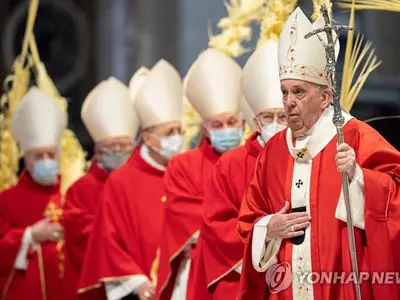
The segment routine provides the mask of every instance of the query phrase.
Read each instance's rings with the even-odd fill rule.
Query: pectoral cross
[[[58,223],[60,220],[63,214],[63,210],[59,207],[53,202],[49,202],[46,207],[46,208],[44,212],[44,216],[48,218],[53,222]]]
[[[296,154],[297,157],[296,160],[303,158],[306,152],[307,152],[307,148],[304,148],[302,149],[298,152]]]

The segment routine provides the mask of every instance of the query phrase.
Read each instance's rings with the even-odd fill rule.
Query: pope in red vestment
[[[63,224],[65,229],[65,266],[64,289],[64,300],[70,300],[77,299],[77,286],[81,274],[83,262],[88,240],[91,233],[96,209],[100,204],[103,186],[110,172],[121,166],[129,157],[133,148],[132,142],[137,133],[139,125],[138,117],[132,106],[132,100],[128,88],[116,79],[112,77],[102,82],[93,89],[83,103],[81,113],[84,124],[95,142],[95,155],[93,163],[86,174],[70,187],[66,196]]]
[[[67,124],[67,116],[58,105],[55,100],[42,93],[38,88],[32,87],[18,105],[12,117],[11,124],[11,132],[24,151],[25,169],[22,173],[17,184],[0,194],[0,289],[1,299],[10,300],[30,299],[35,300],[57,300],[62,298],[62,279],[64,274],[63,229],[59,222],[63,214],[61,201],[58,162],[60,137]]]
[[[178,153],[183,143],[180,133],[181,127],[180,123],[182,108],[182,84],[180,76],[174,68],[167,61],[161,60],[150,70],[140,68],[142,80],[141,86],[131,86],[137,93],[134,103],[141,122],[142,130],[141,135],[142,143],[126,163],[110,175],[103,189],[100,207],[96,214],[92,233],[85,256],[83,269],[78,292],[82,299],[90,298],[97,299],[105,296],[109,299],[120,299],[126,297],[136,299],[151,299],[154,295],[154,287],[153,282],[157,275],[154,270],[157,266],[156,253],[159,243],[161,233],[165,195],[163,179],[166,167],[171,157]]]
[[[163,233],[160,244],[160,263],[158,273],[158,277],[156,299],[203,299],[198,289],[194,288],[193,276],[196,268],[201,266],[198,259],[196,245],[202,218],[202,207],[205,188],[209,181],[214,166],[221,154],[238,146],[241,140],[243,131],[243,122],[241,117],[238,113],[239,103],[241,98],[240,85],[241,68],[236,62],[224,54],[216,50],[208,49],[202,53],[192,66],[185,80],[185,93],[188,100],[199,113],[205,122],[204,127],[204,136],[198,148],[179,155],[172,160],[168,166],[165,178],[166,198]]]
[[[399,270],[400,262],[397,255],[400,245],[398,232],[400,205],[399,191],[400,183],[400,154],[376,131],[343,111],[344,123],[343,131],[345,143],[339,145],[333,123],[332,90],[326,73],[315,73],[311,70],[325,72],[326,52],[320,41],[326,36],[304,38],[307,33],[324,25],[321,18],[312,25],[298,7],[285,24],[280,37],[278,53],[283,101],[288,118],[289,128],[271,138],[257,160],[253,176],[245,193],[239,217],[239,231],[246,243],[245,260],[239,299],[356,299],[349,245],[341,172],[348,173],[351,208],[359,270],[365,274],[360,278],[362,299],[398,299],[400,288],[393,281],[380,282],[377,277]],[[293,66],[304,65],[304,69],[297,69]]]

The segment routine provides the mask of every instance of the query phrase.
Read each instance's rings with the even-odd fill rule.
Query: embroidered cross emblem
[[[56,223],[59,222],[63,214],[63,210],[57,206],[54,202],[49,202],[47,205],[46,210],[45,208],[44,216],[49,218],[51,221]]]
[[[296,160],[303,158],[306,152],[307,152],[307,148],[305,148],[301,149],[298,153],[297,151],[296,157],[297,156]]]
[[[303,183],[300,179],[294,184],[298,187],[296,188],[300,188],[301,185],[303,185]]]

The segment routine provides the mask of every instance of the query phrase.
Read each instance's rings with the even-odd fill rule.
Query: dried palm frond
[[[357,98],[361,89],[365,83],[368,77],[381,63],[377,58],[371,42],[367,42],[364,46],[363,44],[364,38],[358,34],[354,43],[353,44],[354,34],[354,30],[348,32],[346,49],[342,79],[341,98],[341,103],[345,110],[349,112]],[[355,7],[351,6],[349,25],[354,29],[355,20],[354,16],[355,14]],[[358,77],[356,73],[360,70]]]
[[[339,7],[346,8],[350,8],[353,6],[355,10],[380,10],[396,12],[400,12],[400,1],[398,0],[378,0],[380,1],[374,0],[355,0],[353,5],[353,0],[339,0],[337,3]]]
[[[268,40],[278,40],[282,29],[286,21],[290,15],[293,11],[297,3],[297,0],[269,0],[266,5],[261,25],[260,36],[257,47],[263,43]]]
[[[227,7],[228,16],[220,20],[217,27],[221,29],[221,33],[217,35],[213,35],[209,29],[209,47],[219,50],[231,57],[238,57],[244,54],[247,50],[242,45],[242,41],[249,41],[252,35],[252,31],[250,25],[253,21],[261,21],[263,13],[262,9],[265,3],[265,0],[250,0],[246,1],[242,0],[231,0],[230,3],[225,3],[226,9]]]

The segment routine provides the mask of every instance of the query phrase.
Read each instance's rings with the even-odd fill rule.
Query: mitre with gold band
[[[17,106],[11,120],[11,131],[15,139],[21,146],[24,152],[27,152],[33,149],[52,146],[59,146],[61,137],[63,132],[67,126],[67,115],[56,102],[56,100],[46,94],[36,87],[32,87]]]
[[[268,40],[261,45],[251,56],[243,69],[242,81],[241,81],[243,93],[252,110],[256,116],[267,109],[279,108],[283,108],[282,94],[280,86],[279,76],[278,55],[278,41]]]
[[[183,113],[183,93],[182,80],[179,74],[175,68],[165,60],[161,59],[150,71],[139,88],[135,101],[135,106],[141,121],[142,128],[147,128],[153,126],[175,121],[181,122]]]
[[[240,84],[242,69],[234,60],[218,50],[212,49],[206,49],[193,64],[188,75],[186,88],[185,92],[188,99],[193,106],[204,120],[216,115],[229,112],[235,112],[239,111],[239,105],[242,97]]]
[[[109,138],[120,137],[128,137],[133,138],[136,134],[139,128],[139,119],[133,105],[128,87],[117,79],[113,77],[111,77],[96,86],[89,94],[86,98],[82,106],[81,113],[81,118],[92,138],[97,143]]]
[[[278,48],[278,55],[280,80],[291,79],[296,79],[314,83],[326,86],[330,86],[327,72],[325,68],[327,63],[326,58],[326,51],[320,40],[321,39],[326,43],[327,39],[325,33],[312,36],[306,39],[305,35],[326,25],[322,16],[321,16],[312,24],[298,6],[288,19],[283,28],[279,39]],[[339,43],[337,39],[335,46],[336,60],[339,53]]]

